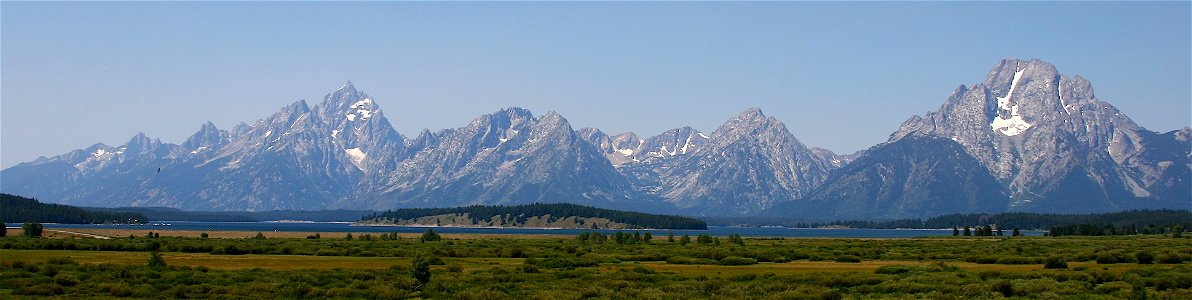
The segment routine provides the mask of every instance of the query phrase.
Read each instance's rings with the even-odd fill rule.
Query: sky
[[[1147,129],[1163,132],[1191,125],[1192,115],[1192,5],[1188,2],[684,2],[198,2],[105,3],[0,1],[0,168],[101,143],[120,146],[137,133],[179,144],[209,120],[222,129],[264,118],[300,98],[314,104],[347,81],[373,97],[397,131],[412,137],[424,128],[435,130],[465,126],[473,118],[508,107],[524,107],[539,115],[556,110],[576,128],[595,127],[611,134],[629,131],[648,137],[684,125],[709,133],[733,116],[753,106],[780,120],[805,144],[847,154],[881,143],[907,118],[936,110],[958,85],[980,83],[1000,58],[1040,59],[1053,63],[1062,74],[1083,76],[1093,83],[1097,97],[1114,105]]]

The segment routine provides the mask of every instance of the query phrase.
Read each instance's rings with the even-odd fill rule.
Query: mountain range
[[[1029,212],[1089,213],[1141,208],[1192,208],[1192,131],[1188,128],[1162,133],[1148,131],[1093,94],[1092,84],[1080,76],[1066,77],[1043,60],[1001,60],[980,84],[959,86],[937,111],[907,119],[882,145],[844,156],[803,144],[780,121],[756,108],[745,110],[709,134],[685,126],[645,138],[632,132],[611,135],[594,128],[574,129],[564,117],[552,111],[538,117],[522,108],[509,108],[475,118],[465,126],[406,137],[396,132],[375,100],[348,82],[313,107],[300,99],[266,118],[224,130],[208,122],[182,144],[170,144],[138,134],[119,147],[98,144],[54,157],[44,157],[0,171],[0,191],[64,204],[107,207],[133,206],[226,211],[410,208],[566,202],[609,208],[713,216],[764,216],[827,220],[926,217],[951,213],[1024,211]]]

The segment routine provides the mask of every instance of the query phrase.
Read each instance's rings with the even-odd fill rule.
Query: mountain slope
[[[835,155],[815,155],[789,132],[783,123],[772,117],[764,115],[760,109],[752,108],[729,120],[699,144],[695,150],[687,149],[686,154],[659,161],[622,166],[620,170],[633,178],[643,192],[660,197],[689,213],[704,215],[746,215],[755,214],[776,204],[801,198],[827,177],[829,171],[836,166],[823,158]],[[681,147],[677,153],[684,152]]]
[[[68,204],[88,206],[159,206],[195,210],[239,210],[316,209],[328,207],[345,198],[350,198],[361,185],[377,177],[403,156],[404,139],[392,129],[380,109],[373,104],[371,99],[348,83],[313,108],[300,100],[251,125],[240,125],[232,132],[223,131],[208,123],[181,145],[165,144],[139,134],[120,147],[109,147],[101,144],[61,156],[22,164],[2,171],[4,179],[1,188],[7,192],[61,200]]]
[[[552,112],[536,119],[528,110],[511,108],[477,118],[467,126],[431,135],[425,133],[414,143],[426,148],[418,150],[407,160],[403,161],[392,171],[379,194],[350,206],[380,208],[395,207],[438,207],[483,204],[521,204],[539,202],[575,202],[605,207],[642,205],[635,200],[629,182],[619,175],[593,145],[581,139],[562,116]]]
[[[768,211],[771,215],[824,220],[922,218],[951,213],[998,212],[1008,209],[1009,192],[955,141],[937,137],[909,136],[902,139],[873,147],[850,164],[834,172],[825,184],[802,200],[781,204]]]
[[[1052,65],[1042,61],[1009,59],[999,62],[982,83],[970,87],[960,86],[937,111],[922,117],[916,116],[903,123],[900,129],[891,136],[891,142],[916,134],[949,138],[958,142],[1012,192],[1011,210],[1042,212],[1095,212],[1147,207],[1189,208],[1189,155],[1192,151],[1186,138],[1189,128],[1163,135],[1147,131],[1111,105],[1095,98],[1090,82],[1083,78],[1060,75]]]

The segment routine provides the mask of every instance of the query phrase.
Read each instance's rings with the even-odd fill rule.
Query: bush
[[[1000,264],[1017,265],[1034,264],[1038,262],[1034,259],[1022,257],[1003,257],[997,259],[995,263]]]
[[[837,262],[848,263],[857,263],[861,262],[861,258],[857,256],[853,255],[840,255],[835,258],[836,263]]]
[[[1000,279],[1002,280],[996,280],[991,283],[991,287],[993,291],[999,293],[1005,297],[1009,297],[1013,296],[1014,292],[1013,284],[1008,280]]]
[[[882,266],[875,270],[875,274],[886,274],[890,275],[908,273],[912,270],[908,266],[895,265],[885,265],[887,266]]]
[[[593,260],[585,258],[565,257],[550,257],[536,262],[534,263],[539,267],[545,268],[568,269],[573,269],[579,267],[587,267],[596,266],[597,262]]]
[[[1137,263],[1142,264],[1151,264],[1155,261],[1155,256],[1151,253],[1147,251],[1140,251],[1135,254],[1135,257],[1137,261]]]
[[[699,264],[717,264],[718,262],[714,260],[705,258],[696,258],[680,256],[674,256],[667,259],[668,264],[694,265]]]
[[[433,231],[433,229],[428,229],[424,232],[421,237],[421,241],[424,242],[440,241],[441,240],[441,236]]]
[[[1158,261],[1161,263],[1166,264],[1180,264],[1183,262],[1182,258],[1178,255],[1170,253],[1166,253],[1158,257]]]
[[[27,222],[22,225],[22,236],[26,237],[30,237],[37,238],[41,237],[43,232],[44,227],[41,223],[33,222]]]
[[[1044,260],[1044,267],[1047,269],[1067,269],[1068,265],[1065,259],[1061,257],[1057,256],[1052,256]]]
[[[731,266],[750,265],[756,264],[759,262],[755,259],[736,256],[729,256],[731,257],[726,257],[720,260],[719,263],[721,265]]]
[[[1122,252],[1115,251],[1113,252],[1104,252],[1097,255],[1095,260],[1099,264],[1109,264],[1126,263],[1130,262],[1131,258]]]

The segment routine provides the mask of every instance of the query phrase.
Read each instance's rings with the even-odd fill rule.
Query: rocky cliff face
[[[1111,105],[1096,98],[1090,83],[1085,78],[1061,76],[1052,65],[1042,61],[1009,59],[999,62],[982,83],[969,87],[959,86],[939,110],[922,117],[916,116],[906,121],[890,140],[895,141],[917,134],[949,138],[960,144],[1012,192],[1009,210],[1056,212],[1104,211],[1146,207],[1167,207],[1188,208],[1189,199],[1188,154],[1190,148],[1188,142],[1179,140],[1180,131],[1164,134],[1147,131]]]
[[[521,204],[537,202],[574,202],[606,207],[626,207],[643,204],[636,200],[628,181],[617,173],[596,147],[580,138],[563,117],[552,111],[538,119],[525,109],[511,108],[474,119],[468,126],[417,139],[414,145],[424,146],[392,170],[377,196],[348,206],[358,207],[386,208],[395,206],[412,207],[436,207],[481,204]],[[433,144],[420,142],[434,139]]]
[[[1009,191],[958,143],[946,138],[913,135],[873,147],[847,166],[835,171],[825,184],[803,199],[778,205],[770,211],[773,215],[822,220],[878,219],[923,218],[953,213],[1004,212],[1009,204]]]
[[[684,145],[677,149],[657,147],[673,151],[656,160],[624,165],[619,169],[633,179],[644,193],[657,196],[692,214],[709,215],[752,215],[781,202],[798,199],[808,194],[812,188],[822,182],[836,165],[831,160],[836,156],[823,150],[818,156],[795,138],[779,120],[765,115],[758,108],[748,110],[729,120],[709,136],[698,134],[701,138],[698,143],[689,143],[692,134],[680,139],[664,134],[666,141],[683,141],[672,145]],[[684,129],[670,132],[684,133]]]

